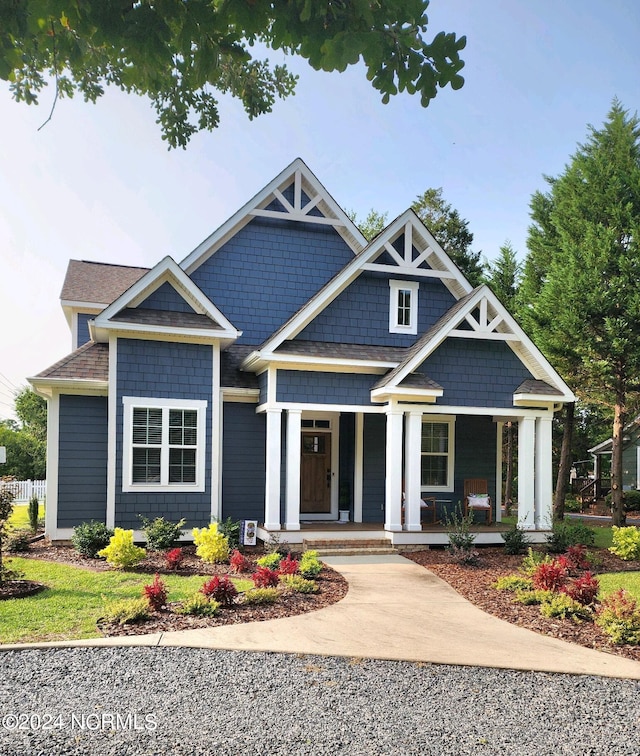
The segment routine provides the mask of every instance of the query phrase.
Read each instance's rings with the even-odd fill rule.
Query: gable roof
[[[295,160],[212,234],[208,237],[182,261],[181,267],[190,275],[224,244],[255,217],[265,217],[291,221],[332,225],[356,255],[367,245],[366,238],[304,162],[299,157]],[[293,185],[293,204],[284,196],[283,192]]]
[[[106,394],[108,389],[109,355],[109,349],[108,344],[100,344],[93,342],[88,342],[82,346],[28,380],[37,392],[43,395],[50,395],[55,387],[64,388],[65,393]]]
[[[223,345],[228,345],[242,334],[233,325],[184,272],[171,257],[167,256],[99,314],[90,326],[90,330],[96,341],[107,341],[109,330],[126,331],[132,333],[161,334],[200,339],[218,338]],[[194,312],[181,312],[147,309],[135,309],[165,283],[169,283],[191,308]]]
[[[121,295],[149,271],[149,268],[127,266],[80,260],[70,260],[65,277],[60,297],[63,303],[88,303],[106,306]]]

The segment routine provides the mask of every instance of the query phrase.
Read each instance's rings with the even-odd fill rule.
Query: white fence
[[[25,481],[12,481],[10,486],[15,487],[16,493],[15,502],[28,502],[35,494],[40,500],[44,500],[46,496],[46,480],[27,480]]]

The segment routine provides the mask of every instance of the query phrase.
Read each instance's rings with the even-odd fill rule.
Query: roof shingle
[[[61,300],[103,304],[110,304],[148,272],[149,268],[133,267],[86,261],[70,260],[61,293]]]
[[[35,378],[48,378],[58,380],[72,380],[107,381],[109,369],[109,344],[88,342],[37,375]]]

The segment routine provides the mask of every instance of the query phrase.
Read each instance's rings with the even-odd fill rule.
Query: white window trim
[[[455,466],[455,416],[449,415],[422,415],[422,423],[446,423],[448,426],[448,453],[447,476],[448,484],[445,486],[424,486],[421,484],[421,493],[436,492],[453,492],[455,489],[455,482],[454,478]],[[420,451],[421,459],[423,453],[421,447]]]
[[[123,397],[123,471],[122,488],[123,492],[205,492],[206,415],[207,400],[186,400],[139,397]],[[133,408],[163,409],[163,429],[167,427],[169,410],[196,409],[197,415],[196,479],[195,483],[174,483],[168,484],[132,483],[133,441]],[[163,431],[163,439],[161,447],[161,471],[168,471],[169,448],[168,433]]]
[[[389,333],[417,334],[418,312],[418,300],[419,282],[415,281],[409,281],[395,280],[389,279],[390,293],[389,316]],[[411,292],[410,301],[410,321],[409,325],[402,325],[398,323],[398,298],[401,290],[407,290]]]

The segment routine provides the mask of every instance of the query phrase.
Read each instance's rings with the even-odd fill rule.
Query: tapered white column
[[[405,515],[404,528],[408,531],[421,531],[421,443],[422,413],[418,411],[411,411],[407,416],[407,424],[405,436],[405,464],[404,487],[405,501],[404,499]]]
[[[280,515],[280,492],[281,486],[280,482],[281,468],[281,409],[268,409],[266,413],[267,424],[266,445],[266,473],[265,496],[265,520],[264,525],[267,530],[281,530]]]
[[[553,517],[553,491],[552,468],[552,417],[538,417],[535,422],[536,426],[535,437],[535,525],[537,529],[551,529]]]
[[[496,424],[496,486],[494,506],[495,508],[495,522],[501,522],[502,516],[502,489],[503,445],[503,422],[498,421]]]
[[[355,455],[354,470],[353,493],[354,517],[354,522],[363,522],[363,481],[364,459],[364,413],[358,412],[355,416]]]
[[[386,473],[385,496],[385,530],[402,531],[401,514],[402,472],[402,444],[403,412],[399,409],[394,407],[386,411]]]
[[[287,410],[287,433],[286,452],[287,458],[285,524],[286,530],[300,530],[300,489],[301,451],[301,410]]]
[[[527,417],[518,419],[518,526],[525,530],[535,530],[535,418]]]

